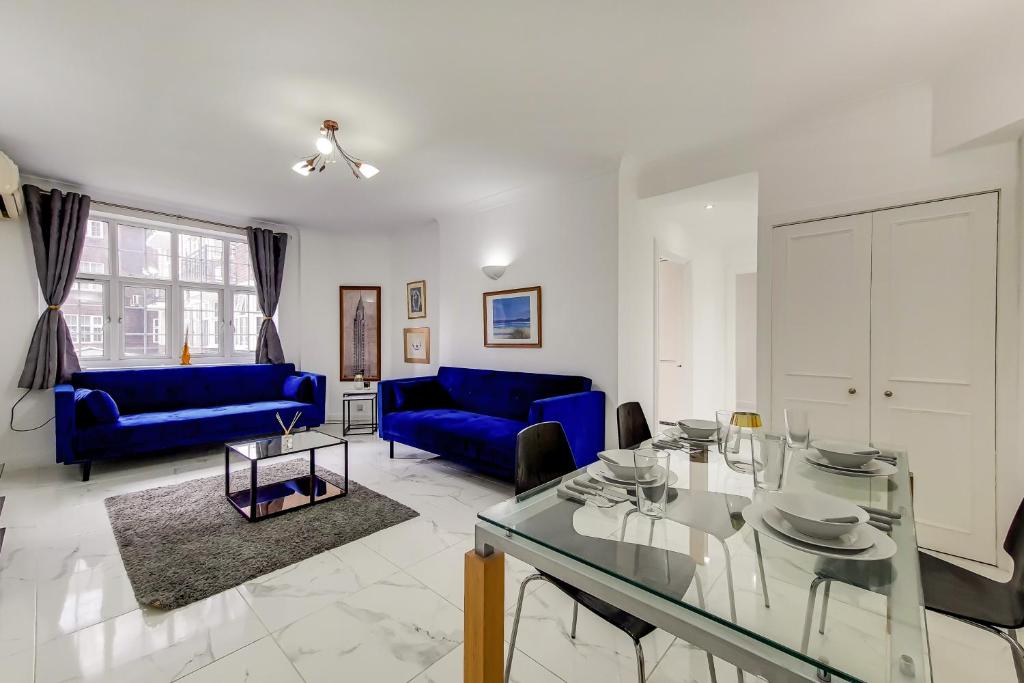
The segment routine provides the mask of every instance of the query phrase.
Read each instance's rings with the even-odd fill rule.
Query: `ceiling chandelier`
[[[330,165],[336,163],[339,159],[344,160],[356,178],[371,178],[379,173],[379,169],[348,154],[340,145],[337,139],[337,133],[339,126],[336,121],[328,119],[324,121],[320,130],[320,135],[315,142],[316,152],[311,156],[304,158],[292,166],[292,170],[303,176],[307,176],[314,172],[323,172]]]

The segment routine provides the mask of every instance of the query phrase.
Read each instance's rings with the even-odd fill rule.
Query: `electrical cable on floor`
[[[28,389],[11,407],[10,424],[10,429],[15,432],[30,432],[40,429],[48,424],[55,419],[55,415],[36,427],[24,429],[15,427],[14,424],[15,414],[15,410],[18,404],[28,396],[32,389]]]

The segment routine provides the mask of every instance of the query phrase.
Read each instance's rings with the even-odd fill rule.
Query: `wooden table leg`
[[[486,557],[478,555],[476,550],[469,550],[465,556],[464,571],[464,683],[501,683],[503,679],[504,579],[504,552],[495,552]]]

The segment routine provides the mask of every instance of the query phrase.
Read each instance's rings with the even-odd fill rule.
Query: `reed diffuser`
[[[283,444],[286,449],[290,449],[293,444],[293,439],[292,430],[297,422],[300,418],[302,413],[301,411],[297,411],[290,423],[286,428],[279,412],[275,413],[276,418],[283,431]]]

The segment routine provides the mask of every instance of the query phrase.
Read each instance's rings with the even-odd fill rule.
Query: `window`
[[[105,326],[107,306],[105,283],[76,280],[72,287],[69,297],[63,307],[64,316],[69,328],[72,340],[80,358],[89,359],[104,358],[106,354],[105,343]]]
[[[122,305],[123,352],[126,357],[164,357],[168,356],[166,335],[167,323],[167,290],[163,287],[153,287],[126,285],[123,288]]]
[[[170,231],[123,225],[118,225],[118,255],[119,275],[138,278],[167,280],[171,279],[171,235]]]
[[[198,227],[174,226],[154,221],[119,218],[101,212],[91,216],[87,224],[85,246],[75,283],[63,310],[79,357],[87,367],[110,365],[146,365],[177,364],[186,332],[192,356],[200,362],[251,359],[262,314],[258,305],[247,243],[242,235],[214,232]]]
[[[187,234],[179,234],[178,259],[179,269],[178,276],[180,280],[187,282],[218,284],[223,283],[224,277],[223,240],[214,238],[210,238]]]
[[[109,226],[106,221],[89,220],[87,225],[85,242],[81,258],[79,272],[83,274],[107,274],[109,270],[109,262],[110,254],[108,234]]]
[[[249,292],[235,292],[234,297],[232,325],[234,332],[233,352],[255,352],[257,335],[263,316],[262,312],[259,308],[256,294]]]
[[[220,292],[215,290],[206,290],[187,288],[183,290],[183,318],[185,329],[184,339],[188,341],[192,353],[199,355],[217,355],[220,351],[221,316],[220,309]]]

